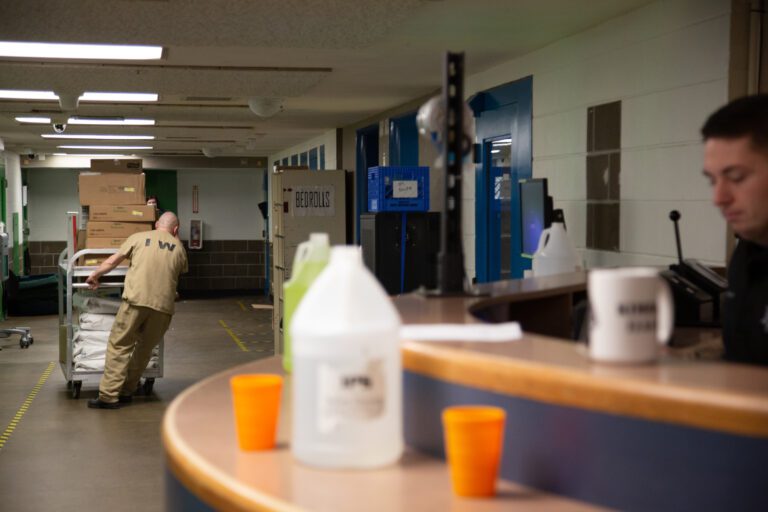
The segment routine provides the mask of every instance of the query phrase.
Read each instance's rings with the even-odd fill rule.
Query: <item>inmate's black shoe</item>
[[[133,399],[133,395],[119,395],[118,399],[118,403],[123,404],[125,404],[132,403]]]
[[[119,402],[106,402],[102,401],[98,398],[94,399],[90,399],[87,404],[88,408],[103,409],[117,409],[120,407]]]

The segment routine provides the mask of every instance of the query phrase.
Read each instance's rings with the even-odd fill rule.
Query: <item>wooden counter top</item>
[[[236,511],[270,510],[275,511],[313,510],[318,511],[443,511],[490,512],[508,510],[515,505],[534,511],[582,511],[596,508],[573,500],[543,493],[509,482],[501,481],[498,496],[493,499],[470,499],[454,497],[450,489],[448,469],[442,460],[408,450],[398,464],[383,469],[364,471],[334,471],[314,469],[295,462],[290,451],[290,377],[285,380],[277,449],[263,452],[242,452],[237,448],[228,379],[238,373],[282,373],[279,358],[273,358],[240,366],[213,376],[189,388],[172,402],[163,420],[162,433],[168,468],[178,482],[209,506],[219,510]],[[171,495],[168,510],[174,510],[174,499]]]
[[[487,403],[506,408],[508,415],[502,481],[498,498],[491,500],[460,499],[452,496],[445,462],[410,449],[398,465],[371,471],[331,471],[314,469],[295,462],[289,450],[290,377],[284,389],[278,449],[267,452],[242,453],[237,449],[228,380],[234,373],[283,373],[277,357],[250,363],[216,375],[189,388],[171,403],[163,422],[163,437],[170,477],[168,510],[189,510],[188,501],[173,501],[175,494],[185,494],[221,510],[273,510],[394,511],[407,510],[496,511],[518,506],[528,510],[582,510],[596,503],[619,509],[676,510],[693,507],[699,510],[717,510],[734,506],[745,510],[768,501],[768,493],[759,473],[768,452],[768,368],[733,364],[711,359],[719,342],[717,331],[682,332],[685,338],[697,339],[681,349],[666,349],[657,365],[609,365],[590,362],[584,344],[526,332],[521,340],[501,343],[451,342],[404,342],[402,346],[404,377],[404,415],[406,440],[411,446],[438,456],[442,452],[440,410],[456,403]],[[569,315],[571,301],[586,290],[584,273],[483,285],[484,296],[432,298],[413,293],[393,299],[405,323],[472,323],[490,313],[498,319],[531,312],[530,304],[551,306],[540,317]]]
[[[719,339],[719,331],[712,330],[693,333],[682,330],[683,337],[699,336],[698,347],[665,348],[659,364],[637,365],[613,365],[593,362],[588,358],[586,344],[528,333],[520,340],[504,343],[412,342],[404,344],[403,357],[404,369],[455,383],[560,405],[573,406],[592,410],[727,432],[768,438],[768,368],[711,360],[712,347]],[[516,302],[521,302],[583,291],[586,280],[584,272],[560,276],[493,283],[479,287],[490,294],[482,297],[429,298],[419,294],[411,294],[395,297],[394,302],[405,323],[471,323],[480,321],[471,312]]]
[[[458,297],[428,298],[418,293],[401,295],[394,298],[404,324],[433,323],[445,322],[460,323],[477,322],[481,321],[474,313],[499,305],[515,302],[520,303],[553,296],[586,291],[586,272],[576,272],[568,274],[519,280],[512,280],[481,284],[472,288],[477,294]]]

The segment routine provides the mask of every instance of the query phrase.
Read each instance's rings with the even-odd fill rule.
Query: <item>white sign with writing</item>
[[[292,212],[293,216],[335,216],[335,187],[332,185],[318,185],[316,186],[298,186],[293,188],[292,195]]]
[[[392,198],[418,198],[418,182],[415,180],[393,180],[392,191],[393,191]]]

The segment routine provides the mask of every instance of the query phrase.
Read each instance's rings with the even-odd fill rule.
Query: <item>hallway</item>
[[[0,511],[11,512],[100,510],[142,512],[163,510],[164,490],[164,468],[159,426],[166,407],[176,396],[193,383],[231,366],[272,355],[271,309],[252,309],[251,304],[266,304],[266,297],[228,297],[224,298],[183,300],[177,303],[177,311],[165,339],[164,377],[156,380],[152,397],[135,397],[133,403],[115,411],[87,409],[86,400],[97,395],[96,386],[83,385],[80,400],[72,399],[58,361],[57,316],[11,317],[0,327],[30,326],[35,342],[29,349],[20,349],[17,335],[0,340],[0,503]]]

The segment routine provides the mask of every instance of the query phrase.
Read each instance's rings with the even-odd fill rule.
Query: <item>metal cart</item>
[[[98,266],[81,266],[76,264],[85,256],[116,254],[117,249],[86,249],[72,253],[78,230],[68,230],[68,246],[59,255],[58,266],[59,354],[59,361],[73,398],[79,398],[83,382],[90,384],[95,383],[97,387],[104,371],[75,369],[73,353],[74,347],[74,327],[77,323],[73,318],[73,293],[79,289],[89,289],[85,280]],[[151,394],[155,379],[163,376],[163,357],[164,343],[162,339],[159,344],[157,368],[146,368],[143,375],[144,379],[142,386],[143,395]],[[116,288],[122,290],[128,267],[118,267],[101,278],[100,288]],[[77,228],[77,213],[68,212],[68,227]]]

